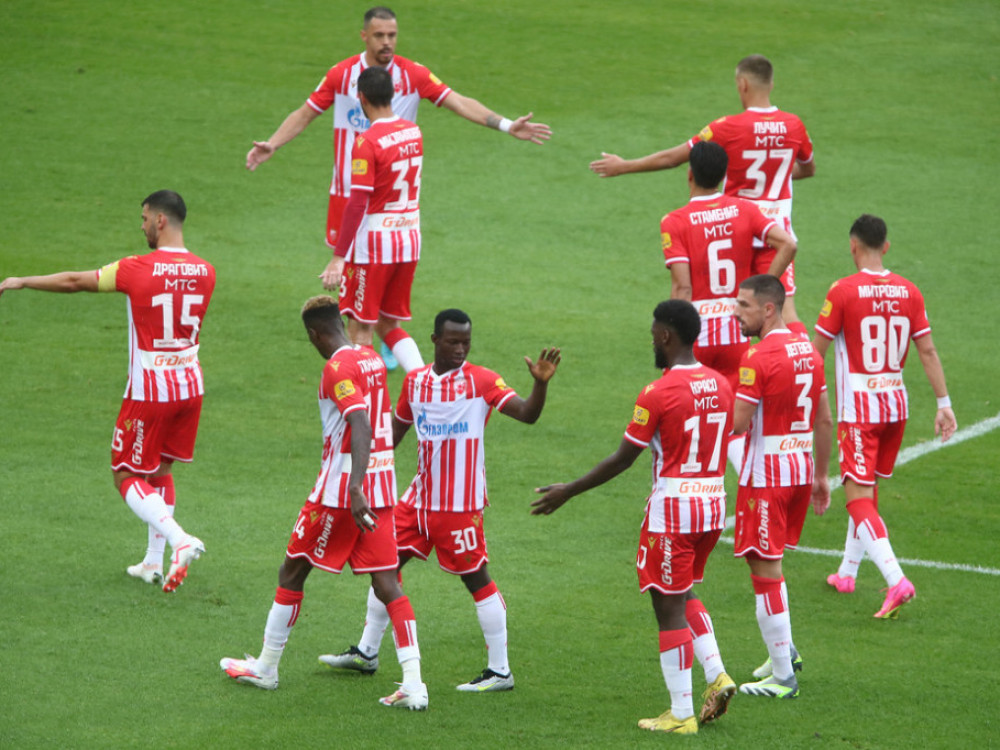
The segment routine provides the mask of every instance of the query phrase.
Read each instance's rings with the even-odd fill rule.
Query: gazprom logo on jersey
[[[370,122],[366,117],[359,103],[348,110],[347,119],[351,127],[359,131],[368,130],[371,126]]]
[[[420,435],[430,438],[437,437],[449,437],[455,435],[466,435],[470,432],[468,421],[463,421],[448,423],[436,423],[430,422],[427,418],[426,413],[422,413],[418,418],[416,424],[417,430]]]

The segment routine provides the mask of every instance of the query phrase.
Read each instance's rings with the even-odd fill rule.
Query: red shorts
[[[386,570],[395,570],[398,566],[393,515],[390,508],[379,509],[374,511],[378,518],[376,531],[362,532],[355,523],[350,509],[333,508],[316,503],[306,503],[300,511],[287,547],[287,557],[306,557],[313,566],[339,574],[347,562],[355,575]]]
[[[329,199],[326,232],[326,242],[329,247],[335,248],[337,241],[337,235],[340,229],[344,210],[349,197],[330,194]]]
[[[766,274],[775,256],[777,251],[769,246],[766,246],[754,253],[754,257],[752,263],[752,272],[755,274]],[[794,296],[796,290],[794,268],[794,261],[788,265],[788,266],[780,278],[785,289],[786,297]]]
[[[160,466],[162,458],[185,462],[192,462],[203,397],[197,396],[183,401],[163,402],[139,401],[124,398],[114,429],[112,442],[111,467],[114,471],[125,469],[140,474],[153,474]]]
[[[410,303],[411,289],[415,273],[417,261],[404,263],[356,265],[350,262],[345,265],[339,303],[341,313],[362,323],[375,324],[380,316],[401,320],[411,320]]]
[[[653,588],[664,594],[681,594],[691,589],[694,583],[702,582],[707,558],[714,548],[721,534],[721,530],[685,534],[651,533],[648,529],[648,514],[641,528],[636,564],[641,593]]]
[[[739,364],[743,355],[750,347],[750,341],[721,345],[701,346],[695,343],[694,350],[695,356],[700,363],[715,370],[724,375],[735,393],[738,386],[738,378]]]
[[[837,429],[841,478],[849,478],[861,485],[870,486],[876,484],[876,477],[891,477],[905,429],[905,421],[879,424],[839,423]]]
[[[463,575],[477,571],[488,561],[482,511],[463,512],[429,511],[400,503],[395,506],[395,518],[397,530],[397,544],[399,551],[409,553],[426,561],[431,551],[436,548],[439,566],[444,570],[455,575]]]
[[[797,546],[804,523],[811,496],[811,485],[798,485],[790,487],[755,488],[739,486],[737,496],[735,526],[735,556],[742,557],[753,551],[760,558],[770,560],[781,559],[784,549]]]

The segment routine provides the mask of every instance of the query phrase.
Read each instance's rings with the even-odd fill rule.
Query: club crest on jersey
[[[648,423],[650,414],[648,410],[640,406],[636,405],[634,409],[632,421],[639,426],[644,426]]]
[[[825,317],[829,316],[832,310],[832,304],[829,299],[826,299],[820,313],[820,317]]]
[[[455,393],[458,395],[464,395],[466,388],[466,382],[462,381],[455,384]]]
[[[356,390],[352,381],[346,379],[337,383],[334,387],[334,397],[339,400],[355,394]]]
[[[352,175],[356,176],[365,175],[368,173],[368,161],[365,159],[354,159],[352,162]],[[359,142],[362,140],[359,137]]]
[[[756,376],[755,370],[747,367],[740,367],[739,381],[740,385],[749,386],[753,386],[755,382]]]

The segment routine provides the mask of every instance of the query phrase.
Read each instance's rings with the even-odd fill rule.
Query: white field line
[[[983,435],[1000,427],[1000,413],[956,432],[947,442],[943,443],[938,439],[917,444],[901,451],[896,462],[896,468],[937,450],[949,447],[973,438]],[[1000,576],[1000,569],[962,564],[899,558],[899,562],[911,566],[933,568],[943,570],[955,570],[996,576]],[[843,550],[829,550],[800,546],[795,551],[816,555],[841,558]],[[726,531],[734,528],[735,516],[729,516],[726,520]],[[840,486],[840,478],[830,477],[831,491]],[[721,537],[720,541],[730,544],[734,542],[733,537]]]

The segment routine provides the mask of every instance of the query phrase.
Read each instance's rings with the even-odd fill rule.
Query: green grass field
[[[1000,575],[905,565],[919,595],[896,622],[875,621],[882,579],[866,561],[854,596],[837,596],[823,581],[837,561],[800,551],[785,558],[795,639],[806,660],[798,702],[735,699],[726,718],[685,740],[641,733],[634,723],[667,707],[649,598],[638,595],[633,562],[649,475],[646,463],[546,519],[528,515],[533,487],[575,477],[616,447],[638,390],[655,377],[647,330],[653,306],[670,292],[659,248],[658,219],[688,199],[684,171],[599,180],[586,167],[602,150],[633,157],[680,143],[714,117],[739,109],[731,72],[743,55],[761,51],[777,66],[775,103],[804,117],[816,147],[817,176],[796,186],[799,312],[811,326],[830,282],[852,271],[846,231],[862,211],[885,216],[893,245],[887,263],[923,288],[961,428],[996,415],[1000,352],[991,343],[998,310],[997,191],[1000,7],[994,2],[634,2],[394,3],[401,29],[398,53],[427,64],[451,86],[510,117],[532,110],[556,132],[545,147],[522,144],[422,104],[426,154],[423,185],[425,251],[414,289],[414,334],[428,358],[432,317],[441,307],[463,307],[475,321],[472,360],[498,370],[523,393],[531,383],[521,358],[558,344],[564,356],[540,423],[530,428],[496,416],[488,433],[490,568],[509,606],[510,654],[518,686],[512,693],[472,697],[453,690],[486,666],[482,639],[468,594],[434,564],[408,566],[406,587],[416,610],[431,707],[426,714],[387,711],[375,703],[399,675],[389,640],[375,677],[324,672],[315,656],[357,642],[363,618],[366,579],[315,574],[281,666],[281,688],[273,694],[234,684],[217,669],[219,658],[257,652],[290,527],[318,469],[321,443],[314,393],[322,364],[306,339],[297,314],[327,260],[322,237],[331,156],[329,115],[252,175],[243,169],[244,154],[302,102],[329,65],[362,49],[357,34],[366,5],[336,1],[153,4],[7,0],[0,5],[0,277],[92,268],[143,249],[138,201],[156,188],[176,188],[188,201],[187,244],[217,265],[218,287],[201,341],[208,389],[196,463],[177,469],[178,517],[209,549],[177,596],[166,596],[124,574],[144,553],[146,532],[113,490],[107,465],[110,433],[125,381],[125,301],[114,295],[4,294],[0,307],[0,748],[237,747],[645,747],[680,741],[692,747],[976,748],[1000,746],[992,686],[999,643]],[[882,489],[882,507],[900,558],[1000,568],[1000,516],[994,491],[1000,436],[994,432],[905,464]],[[747,569],[723,542],[711,561],[701,594],[713,616],[728,671],[741,682],[764,657]],[[905,446],[931,439],[933,396],[914,355],[908,376],[913,410]],[[829,515],[807,520],[803,545],[839,549],[846,517],[838,491]],[[398,455],[400,483],[408,482],[416,463],[410,441]]]

